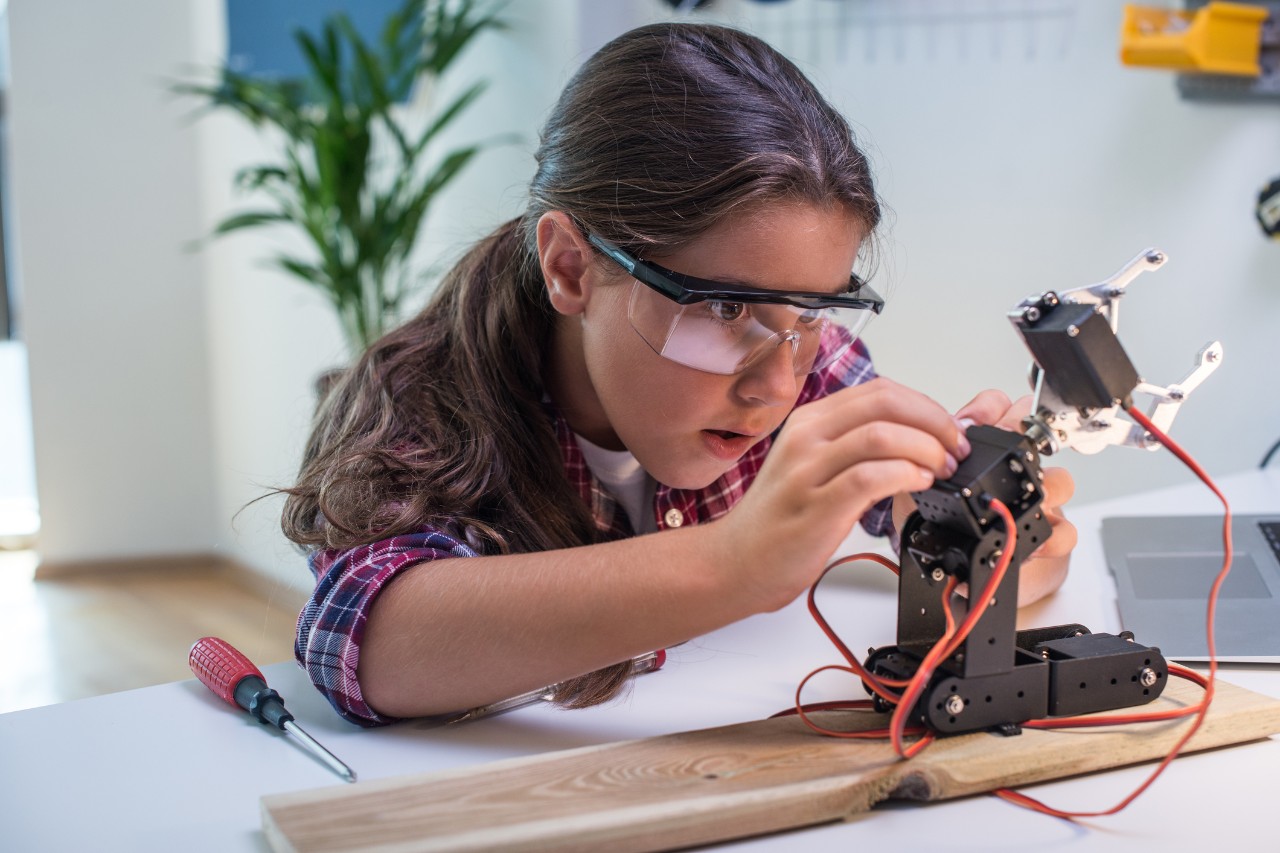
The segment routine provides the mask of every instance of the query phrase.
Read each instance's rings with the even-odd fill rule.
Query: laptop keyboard
[[[1278,561],[1280,561],[1280,521],[1260,521],[1258,524],[1261,531]]]

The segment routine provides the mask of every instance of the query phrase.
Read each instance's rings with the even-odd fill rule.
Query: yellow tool
[[[1266,8],[1239,3],[1211,2],[1193,12],[1130,4],[1126,5],[1121,35],[1120,59],[1125,65],[1162,68],[1193,73],[1259,77],[1263,70],[1259,62],[1264,23],[1270,14]]]

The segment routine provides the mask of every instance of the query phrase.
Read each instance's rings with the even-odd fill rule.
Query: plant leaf
[[[214,235],[222,235],[246,228],[256,227],[290,221],[289,217],[278,211],[253,211],[232,215],[222,220],[215,228]]]
[[[277,79],[245,74],[223,66],[212,80],[173,85],[176,93],[202,99],[209,108],[232,110],[252,126],[278,131],[282,138],[279,162],[245,166],[233,176],[238,189],[261,192],[277,208],[252,210],[226,217],[212,236],[278,223],[298,228],[309,244],[306,256],[275,255],[268,260],[274,266],[315,286],[334,305],[353,352],[365,347],[395,319],[408,289],[420,281],[422,274],[410,274],[409,258],[434,198],[492,140],[451,151],[429,169],[424,161],[425,151],[486,89],[485,83],[474,84],[407,130],[398,108],[422,76],[441,74],[482,30],[504,28],[493,3],[474,0],[407,0],[387,19],[376,42],[364,39],[344,14],[330,15],[318,33],[293,32],[306,67],[304,77]]]
[[[270,183],[288,181],[288,173],[280,167],[275,165],[258,165],[260,166],[245,167],[236,172],[233,180],[236,187],[245,190],[252,190],[259,189]]]
[[[447,106],[428,126],[415,143],[412,150],[414,157],[418,156],[425,148],[427,144],[455,119],[486,90],[488,85],[486,81],[480,81],[471,86]]]

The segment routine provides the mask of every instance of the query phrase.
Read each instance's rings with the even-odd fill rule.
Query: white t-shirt
[[[647,474],[630,451],[613,451],[601,448],[575,433],[575,437],[589,468],[621,506],[630,520],[632,529],[638,534],[656,531],[657,527],[653,505],[657,482]]]

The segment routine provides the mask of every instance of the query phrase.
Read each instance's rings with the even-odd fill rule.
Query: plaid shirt
[[[346,550],[317,550],[309,556],[309,565],[317,580],[314,592],[299,616],[295,649],[297,661],[342,717],[364,726],[392,723],[396,719],[379,714],[364,701],[356,672],[368,613],[376,594],[403,570],[438,559],[477,556],[477,552],[464,541],[435,527]],[[772,443],[772,435],[755,444],[724,476],[702,490],[683,490],[657,485],[654,508],[658,530],[711,521],[726,514],[742,497],[760,469]],[[566,474],[591,509],[597,526],[612,539],[633,535],[626,513],[590,471],[569,424],[557,414],[553,415]],[[803,405],[842,388],[867,381],[876,375],[865,347],[859,342],[830,367],[809,376],[796,403]],[[887,535],[891,530],[890,501],[886,500],[869,510],[860,523],[873,535]]]

